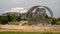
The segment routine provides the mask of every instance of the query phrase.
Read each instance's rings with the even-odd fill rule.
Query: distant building
[[[0,16],[12,15],[13,14],[20,16],[22,17],[20,18],[26,18],[26,14],[28,9],[24,8],[12,8],[9,10],[5,11],[0,14]]]

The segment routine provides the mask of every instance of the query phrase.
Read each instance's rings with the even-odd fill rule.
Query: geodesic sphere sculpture
[[[31,25],[35,25],[40,23],[43,24],[50,24],[52,21],[51,17],[52,19],[53,15],[53,14],[51,9],[45,6],[34,6],[30,8],[27,12],[28,24]],[[50,14],[50,16],[51,18],[49,18],[46,12],[46,10],[48,10]]]

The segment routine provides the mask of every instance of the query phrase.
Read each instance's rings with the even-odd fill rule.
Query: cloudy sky
[[[0,13],[3,11],[8,10],[8,9],[17,7],[30,8],[32,6],[38,5],[42,5],[47,6],[52,9],[53,13],[54,13],[54,17],[60,17],[60,0],[0,0]]]

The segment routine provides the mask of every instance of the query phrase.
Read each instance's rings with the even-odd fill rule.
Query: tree
[[[8,18],[5,16],[1,16],[0,19],[1,24],[7,24],[8,22]]]
[[[6,17],[7,17],[9,22],[13,21],[12,20],[11,16],[12,17],[11,15],[7,15]]]
[[[21,16],[17,16],[16,18],[16,22],[17,20],[18,22],[21,20]]]
[[[58,19],[59,22],[60,20],[60,18],[56,18]]]
[[[57,23],[57,19],[56,18],[52,18],[52,20],[51,24],[53,25]]]

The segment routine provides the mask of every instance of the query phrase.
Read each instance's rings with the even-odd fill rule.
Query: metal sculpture
[[[52,21],[51,17],[50,19],[46,18],[47,17],[46,8],[48,10],[52,18],[53,16],[53,14],[51,9],[45,6],[34,6],[27,11],[28,24],[31,25],[35,25],[40,23],[45,24],[51,23]]]

